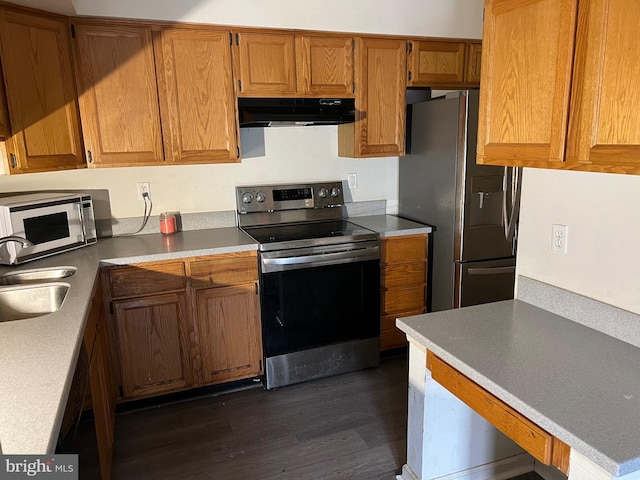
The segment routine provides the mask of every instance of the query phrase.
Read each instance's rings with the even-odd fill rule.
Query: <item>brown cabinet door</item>
[[[80,109],[83,126],[85,145],[90,167],[158,164],[163,161],[163,152],[156,80],[151,31],[148,27],[126,26],[117,26],[105,24],[78,24],[77,29],[77,46],[79,61],[79,74],[81,90]]]
[[[156,63],[162,121],[167,161],[179,163],[209,163],[238,161],[236,118],[229,32],[212,30],[196,30],[165,28],[155,36]]]
[[[482,45],[481,43],[468,43],[466,49],[466,57],[465,61],[466,65],[465,74],[465,82],[470,85],[479,85],[481,78],[481,67]]]
[[[571,110],[566,162],[571,166],[579,166],[590,170],[640,174],[640,92],[636,86],[637,80],[640,76],[640,62],[637,57],[637,47],[640,40],[640,3],[620,0],[591,0],[580,1]]]
[[[298,89],[300,93],[315,96],[338,96],[342,98],[354,96],[354,65],[353,60],[354,40],[350,38],[309,36],[301,36],[297,38],[298,66],[300,71],[298,77],[299,85]]]
[[[13,135],[7,144],[10,160],[9,173],[21,173],[70,169],[84,167],[76,99],[76,92],[71,61],[69,37],[69,26],[66,20],[53,16],[23,13],[4,8],[0,13],[0,33],[2,62],[6,83],[10,118]]]
[[[192,381],[189,345],[189,331],[186,314],[187,310],[186,293],[174,293],[114,302],[115,322],[123,392],[124,398],[138,398],[187,389],[192,385]]]
[[[339,135],[339,155],[347,157],[374,157],[403,155],[405,146],[406,84],[405,76],[406,68],[406,42],[402,40],[359,38],[356,42],[356,102],[357,118],[355,123],[340,125],[338,129]]]
[[[545,167],[563,162],[567,129],[577,5],[578,0],[486,0],[483,39],[480,105],[478,135],[477,162],[483,164]]]
[[[465,44],[463,43],[428,41],[411,41],[409,59],[409,78],[407,82],[409,86],[449,87],[459,85],[464,82]]]
[[[201,361],[202,384],[210,384],[255,376],[261,373],[262,352],[259,307],[259,296],[255,284],[204,289],[195,291],[196,327]]]
[[[268,34],[266,33],[235,33],[236,45],[236,72],[239,83],[238,96],[285,96],[295,94],[297,90],[295,49],[295,36],[291,34],[279,33]]]

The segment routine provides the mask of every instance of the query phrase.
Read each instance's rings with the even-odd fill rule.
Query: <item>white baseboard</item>
[[[421,479],[406,465],[403,466],[402,474],[397,476],[395,480],[505,480],[534,470],[535,462],[533,458],[527,453],[523,453],[499,461],[486,464],[457,472],[434,479]],[[546,480],[566,480],[566,476],[564,479],[552,478],[547,478],[542,475]]]

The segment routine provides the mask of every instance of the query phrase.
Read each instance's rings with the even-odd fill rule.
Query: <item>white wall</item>
[[[10,177],[0,177],[0,193],[16,191],[60,188],[109,189],[113,218],[141,216],[142,204],[136,198],[135,181],[150,181],[154,211],[177,210],[185,213],[236,209],[233,190],[236,185],[311,180],[346,180],[346,173],[358,173],[359,188],[351,192],[354,201],[371,200],[386,200],[389,214],[397,211],[397,157],[378,159],[345,159],[337,157],[337,127],[313,127],[309,128],[282,128],[265,130],[265,157],[242,160],[242,164],[226,165],[151,167],[108,169],[32,174]],[[176,20],[194,22],[359,32],[474,38],[481,38],[483,0],[405,0],[394,2],[383,0],[326,0],[322,2],[301,2],[297,0],[61,0],[13,0],[17,3],[46,9],[50,8],[68,14]]]
[[[640,186],[640,176],[525,169],[523,180],[522,205],[517,264],[517,273],[605,302],[630,311],[640,314]],[[562,255],[551,252],[551,230],[554,223],[568,225],[568,255]]]

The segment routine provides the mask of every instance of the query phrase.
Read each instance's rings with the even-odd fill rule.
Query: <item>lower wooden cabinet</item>
[[[386,350],[406,346],[406,336],[395,325],[396,318],[425,313],[426,309],[427,248],[427,234],[422,234],[382,238],[381,243],[382,250],[381,260],[381,350]]]
[[[201,365],[201,384],[211,384],[255,376],[262,372],[262,351],[259,319],[259,298],[257,284],[250,284],[227,287],[202,289],[195,292],[195,310],[197,345],[200,353]]]
[[[114,302],[115,328],[117,335],[120,364],[121,382],[123,396],[127,398],[138,398],[187,389],[193,385],[189,349],[189,329],[187,321],[187,302],[185,293],[170,293],[166,294]]]
[[[254,377],[262,373],[262,346],[259,309],[257,252],[253,251],[193,258],[182,261],[151,262],[111,268],[105,276],[109,281],[109,294],[112,307],[111,338],[115,355],[114,364],[119,373],[120,401],[131,400],[235,380]]]

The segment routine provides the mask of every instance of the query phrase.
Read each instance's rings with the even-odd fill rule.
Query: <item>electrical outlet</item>
[[[150,198],[150,183],[148,182],[138,182],[136,183],[137,189],[137,197],[139,200],[143,200],[143,194],[146,193]]]
[[[566,255],[568,251],[568,226],[559,224],[552,224],[552,252]]]
[[[358,188],[357,177],[357,173],[348,173],[347,176],[348,180],[348,184],[351,189],[355,189]]]

